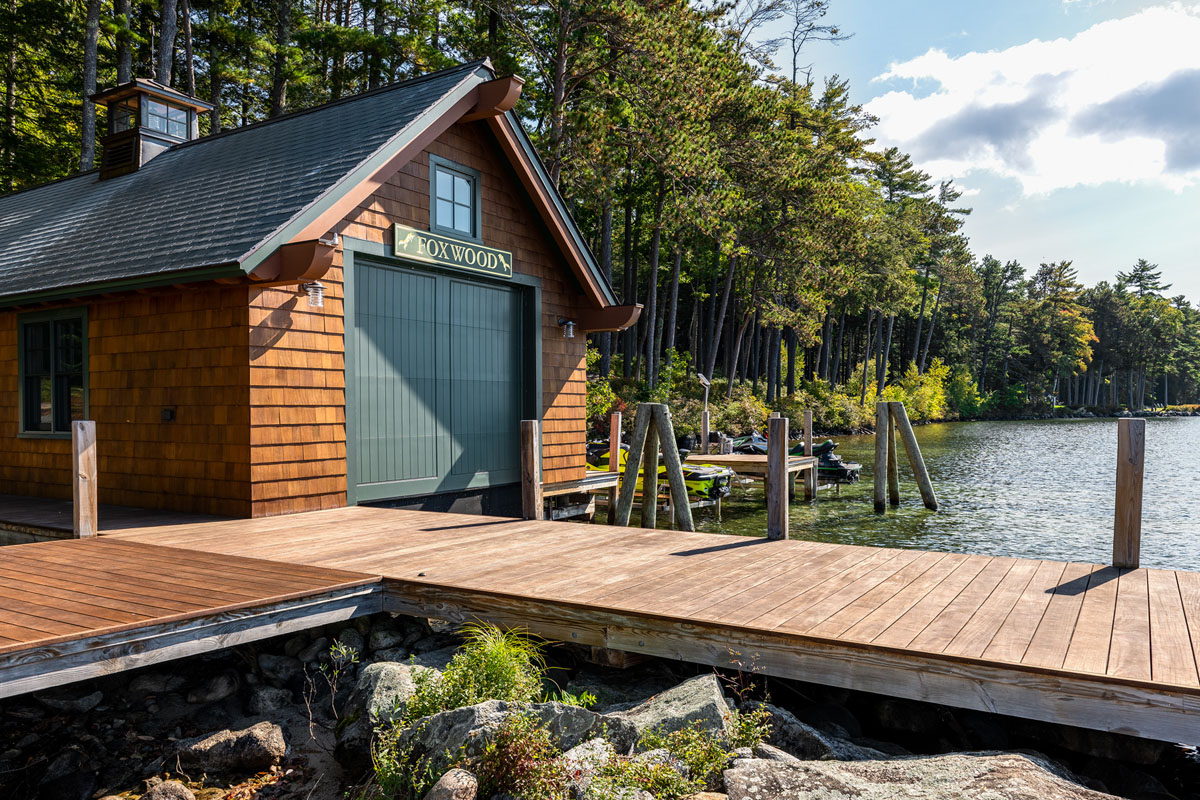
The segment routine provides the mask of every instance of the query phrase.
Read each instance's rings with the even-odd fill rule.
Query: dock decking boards
[[[121,531],[105,538],[382,576],[387,610],[454,619],[486,619],[566,641],[731,667],[732,650],[766,674],[1172,741],[1200,741],[1200,575],[1162,570],[1121,570],[1096,565],[689,533],[357,507],[282,517]]]
[[[460,620],[481,619],[530,630],[547,638],[731,667],[735,659],[770,675],[1190,744],[1200,740],[1200,574],[958,554],[360,507],[285,516],[127,529],[93,539],[10,546],[0,551],[0,697],[383,610]]]

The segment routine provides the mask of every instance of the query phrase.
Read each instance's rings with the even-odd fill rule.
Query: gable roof
[[[456,121],[470,104],[476,87],[494,78],[488,62],[474,62],[268,121],[176,145],[128,175],[101,181],[96,170],[0,198],[0,304],[46,300],[157,282],[169,283],[246,274],[286,243],[318,225],[347,193],[409,153],[413,144]],[[616,304],[614,294],[585,245],[581,251],[563,252],[601,306]],[[564,223],[579,237],[568,214]],[[563,211],[557,192],[547,186]]]

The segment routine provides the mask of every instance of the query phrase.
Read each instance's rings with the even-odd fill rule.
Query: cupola
[[[151,80],[139,78],[95,94],[91,99],[98,104],[105,105],[107,112],[107,128],[100,140],[102,148],[100,175],[101,180],[133,172],[170,146],[198,138],[198,113],[210,111],[213,106]]]

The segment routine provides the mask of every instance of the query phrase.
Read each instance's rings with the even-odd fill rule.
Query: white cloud
[[[881,119],[875,134],[882,144],[900,146],[937,177],[957,177],[980,169],[1018,180],[1026,195],[1079,185],[1151,182],[1177,190],[1200,182],[1200,9],[1200,5],[1175,3],[1100,23],[1070,38],[1029,42],[998,51],[970,52],[955,58],[936,48],[903,63],[893,63],[875,82],[910,82],[913,89],[895,88],[867,103],[867,109]],[[931,93],[915,93],[918,82],[939,87]]]

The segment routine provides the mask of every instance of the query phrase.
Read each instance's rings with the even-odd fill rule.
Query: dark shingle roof
[[[103,181],[92,172],[0,198],[0,298],[236,263],[436,103],[485,67],[475,62],[353,98],[174,147],[131,174]]]

